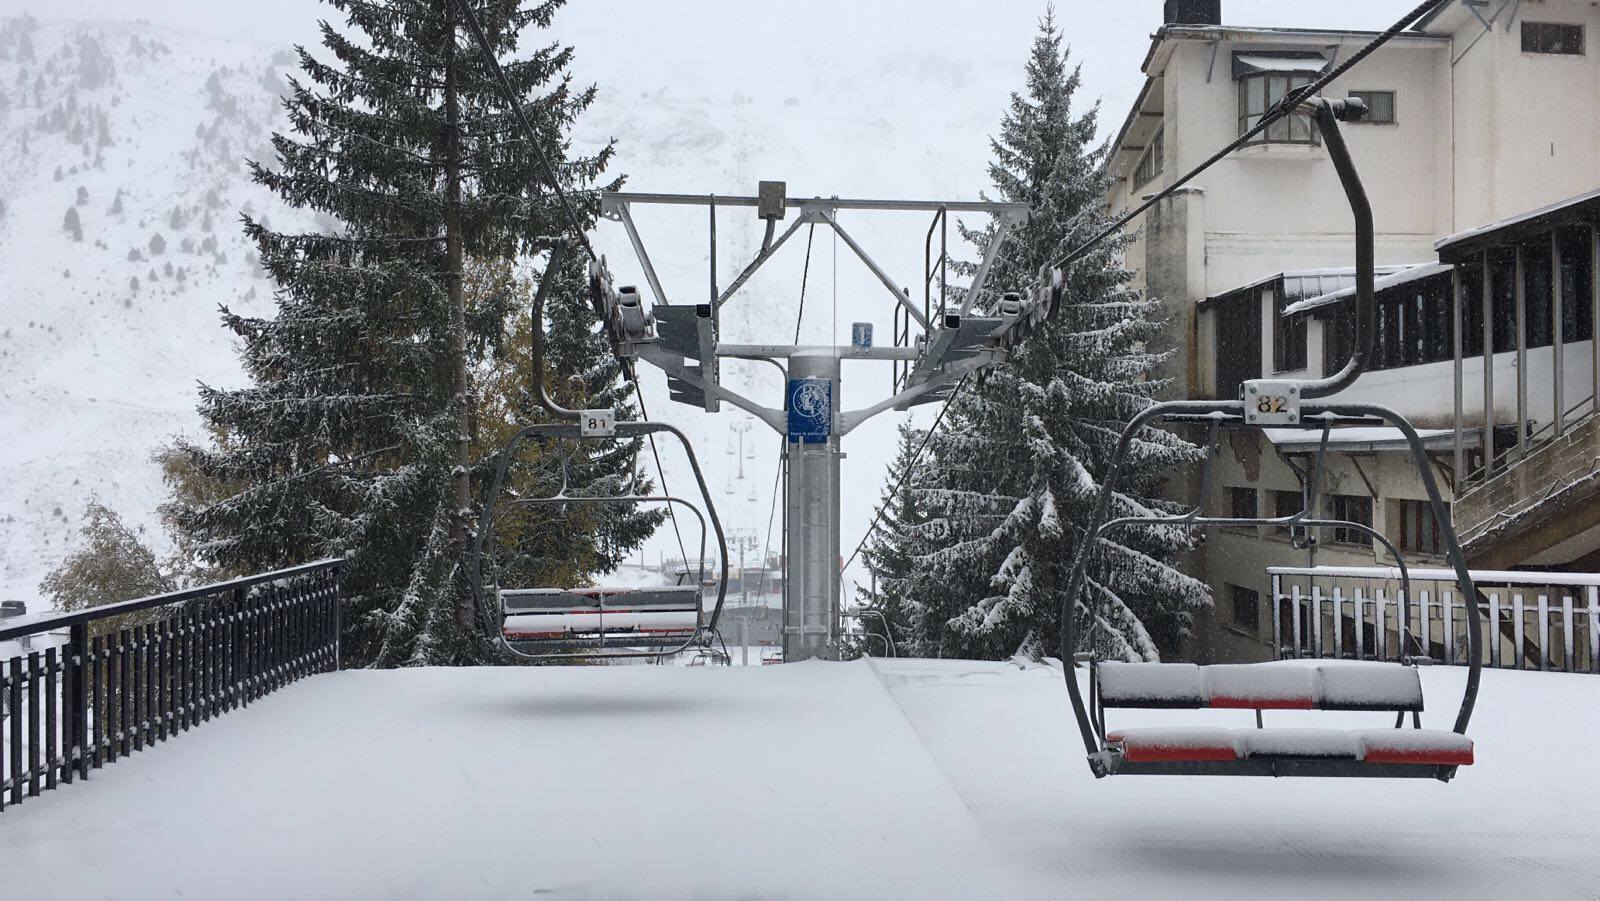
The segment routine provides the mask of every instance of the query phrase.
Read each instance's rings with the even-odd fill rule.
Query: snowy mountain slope
[[[0,121],[0,274],[0,420],[7,438],[0,450],[0,595],[31,599],[39,576],[59,559],[72,538],[85,502],[96,494],[152,533],[163,487],[151,451],[173,433],[195,429],[194,388],[198,381],[232,383],[239,378],[227,335],[218,327],[217,306],[225,303],[250,314],[270,310],[268,284],[259,279],[237,222],[240,210],[289,219],[245,179],[243,157],[265,158],[268,135],[280,119],[274,99],[290,56],[249,42],[184,36],[148,25],[38,24],[11,18],[0,40],[0,90],[7,100]],[[65,226],[69,209],[82,233],[80,240]]]
[[[270,312],[270,284],[258,277],[236,223],[239,209],[254,211],[281,225],[293,216],[248,182],[241,158],[270,159],[265,140],[281,121],[273,98],[292,61],[281,45],[141,23],[37,23],[12,19],[0,74],[7,107],[0,114],[0,323],[0,422],[11,439],[0,451],[0,596],[32,599],[40,576],[70,547],[85,501],[98,494],[163,545],[154,511],[165,491],[150,453],[173,434],[198,428],[193,406],[197,382],[232,384],[240,378],[229,335],[218,327],[216,307],[223,302],[248,313]],[[688,67],[673,81],[635,81],[625,60],[595,52],[578,73],[603,85],[602,97],[574,135],[580,146],[619,140],[618,171],[634,190],[751,194],[759,178],[787,179],[791,193],[897,197],[974,197],[981,187],[986,135],[1014,69],[1010,59],[946,64],[933,50],[912,48],[845,68],[816,56],[814,69],[729,81],[711,67]],[[736,480],[725,452],[735,411],[709,416],[669,404],[660,374],[645,372],[651,413],[688,428],[711,475],[725,524],[766,534],[778,438],[759,425],[752,434],[760,451]],[[813,248],[802,341],[848,341],[850,321],[873,320],[880,336],[889,334],[889,295],[821,231]],[[803,234],[728,308],[728,340],[792,340],[804,248]],[[708,292],[706,231],[701,212],[640,210],[638,219],[673,300],[695,302]],[[848,440],[845,543],[853,547],[874,503],[894,420],[883,417]],[[913,287],[922,256],[923,217],[846,217],[847,228],[898,278]],[[719,283],[725,285],[760,246],[755,218],[726,210],[719,221]],[[890,378],[885,368],[851,364],[844,389],[847,409],[879,399]],[[762,364],[730,364],[729,381],[780,405],[777,375]],[[625,283],[640,278],[618,226],[605,222],[596,237]],[[688,466],[669,454],[669,484],[688,490]],[[644,556],[678,555],[671,533],[658,536]],[[69,207],[77,212],[82,241],[62,227]],[[34,59],[18,59],[24,27]]]

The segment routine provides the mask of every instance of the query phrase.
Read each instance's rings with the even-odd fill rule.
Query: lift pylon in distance
[[[1027,204],[789,197],[783,182],[762,182],[756,196],[603,193],[601,215],[624,226],[651,301],[635,286],[618,286],[604,258],[590,263],[594,303],[623,359],[645,361],[665,371],[673,401],[710,412],[726,403],[746,411],[785,437],[787,538],[785,547],[784,660],[838,656],[840,630],[840,439],[874,415],[943,399],[963,376],[1001,360],[1049,311],[1020,293],[989,292],[989,273],[1014,231],[1028,220]],[[891,346],[874,346],[865,330],[850,345],[736,344],[722,340],[721,309],[804,226],[829,228],[883,287],[896,311]],[[711,280],[703,303],[674,303],[658,275],[631,211],[645,205],[704,208],[710,236]],[[908,282],[897,281],[842,224],[841,215],[920,211],[934,217],[924,242],[930,270],[919,276],[922,303],[914,303]],[[945,289],[949,252],[939,225],[950,212],[988,215],[995,221],[995,234],[960,304],[952,305]],[[754,216],[766,226],[761,248],[725,287],[717,282],[715,231],[718,214]],[[720,361],[728,358],[769,361],[783,369],[786,385],[783,408],[767,407],[727,387],[720,378]],[[857,409],[842,410],[841,360],[879,360],[895,364],[888,395]]]
[[[1374,235],[1371,210],[1337,122],[1359,119],[1366,111],[1360,100],[1304,99],[1296,111],[1315,120],[1355,215],[1357,323],[1352,357],[1339,372],[1319,380],[1251,380],[1241,385],[1239,401],[1175,401],[1153,404],[1129,421],[1110,460],[1095,509],[1070,570],[1061,617],[1060,648],[1069,695],[1091,770],[1098,777],[1122,774],[1386,777],[1452,779],[1458,767],[1474,763],[1474,747],[1466,733],[1481,673],[1480,603],[1488,604],[1473,583],[1420,438],[1409,422],[1395,411],[1375,404],[1321,402],[1354,383],[1365,368],[1374,336]],[[1279,662],[1218,666],[1100,661],[1092,651],[1080,652],[1078,598],[1085,585],[1088,556],[1103,532],[1150,523],[1190,527],[1213,525],[1289,527],[1303,542],[1320,529],[1357,529],[1385,545],[1400,565],[1402,578],[1398,652],[1394,661]],[[1339,427],[1389,425],[1404,434],[1468,608],[1468,678],[1452,731],[1420,728],[1424,699],[1417,665],[1429,663],[1408,628],[1409,579],[1404,558],[1385,537],[1363,524],[1311,517],[1318,503],[1329,432]],[[1323,436],[1314,463],[1302,477],[1303,511],[1278,518],[1204,517],[1219,430],[1271,428],[1319,429]],[[1133,516],[1106,520],[1123,461],[1139,430],[1163,422],[1199,424],[1207,428],[1208,445],[1196,507],[1181,516]],[[1255,710],[1257,728],[1236,730],[1213,727],[1107,729],[1106,711],[1127,708]],[[1392,711],[1393,725],[1358,730],[1265,728],[1265,710]],[[1075,664],[1088,666],[1088,700],[1079,689]],[[1086,623],[1099,621],[1091,599]]]

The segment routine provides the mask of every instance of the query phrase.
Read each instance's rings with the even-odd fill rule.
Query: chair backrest
[[[613,610],[678,612],[699,610],[703,598],[696,586],[686,586],[630,587],[598,587],[575,589],[550,588],[502,589],[499,593],[505,616],[572,613],[601,613]]]
[[[1340,661],[1314,665],[1296,663],[1221,665],[1104,662],[1097,665],[1096,674],[1101,705],[1108,708],[1189,708],[1422,711],[1424,698],[1416,668],[1396,663]]]

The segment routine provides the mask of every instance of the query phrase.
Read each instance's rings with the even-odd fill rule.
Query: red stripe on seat
[[[1472,765],[1474,761],[1474,749],[1470,747],[1456,750],[1442,749],[1426,749],[1368,748],[1364,754],[1364,761],[1370,763],[1445,765]]]
[[[1136,739],[1130,743],[1119,733],[1112,733],[1106,737],[1108,742],[1120,743],[1123,758],[1131,762],[1168,762],[1233,761],[1238,758],[1233,744],[1199,745],[1143,744]]]
[[[1259,698],[1237,697],[1214,697],[1209,699],[1208,706],[1212,708],[1233,709],[1242,709],[1311,710],[1315,709],[1315,700],[1309,697],[1295,698]]]
[[[1123,747],[1123,757],[1130,762],[1234,761],[1238,758],[1232,746],[1193,747],[1151,746],[1129,745],[1125,743]]]

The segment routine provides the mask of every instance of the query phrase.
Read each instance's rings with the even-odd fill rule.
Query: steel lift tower
[[[1026,204],[787,197],[783,182],[761,182],[757,197],[605,192],[601,200],[601,215],[624,226],[651,296],[648,307],[635,286],[617,286],[603,258],[590,264],[592,300],[620,355],[628,361],[643,360],[666,372],[672,400],[715,413],[725,402],[748,412],[786,438],[787,465],[784,630],[785,661],[837,656],[840,613],[840,442],[844,436],[878,413],[946,399],[961,378],[1000,360],[1050,313],[1060,294],[1059,276],[1043,273],[1028,294],[986,292],[987,276],[1011,234],[1027,220]],[[869,330],[856,329],[851,345],[730,344],[720,341],[721,309],[805,225],[830,228],[880,282],[896,306],[891,346],[873,347]],[[661,283],[630,211],[641,205],[681,205],[707,208],[711,240],[711,286],[705,303],[672,303]],[[921,306],[839,223],[841,211],[926,212],[934,217],[926,237]],[[958,307],[948,305],[946,287],[948,214],[985,214],[994,218],[995,234]],[[766,226],[762,248],[725,289],[717,286],[715,233],[717,209],[753,209]],[[719,364],[725,358],[771,361],[784,370],[786,385],[784,409],[766,407],[722,385]],[[884,397],[850,411],[842,410],[841,360],[887,360],[894,365],[891,391]],[[797,212],[780,234],[777,224]]]

